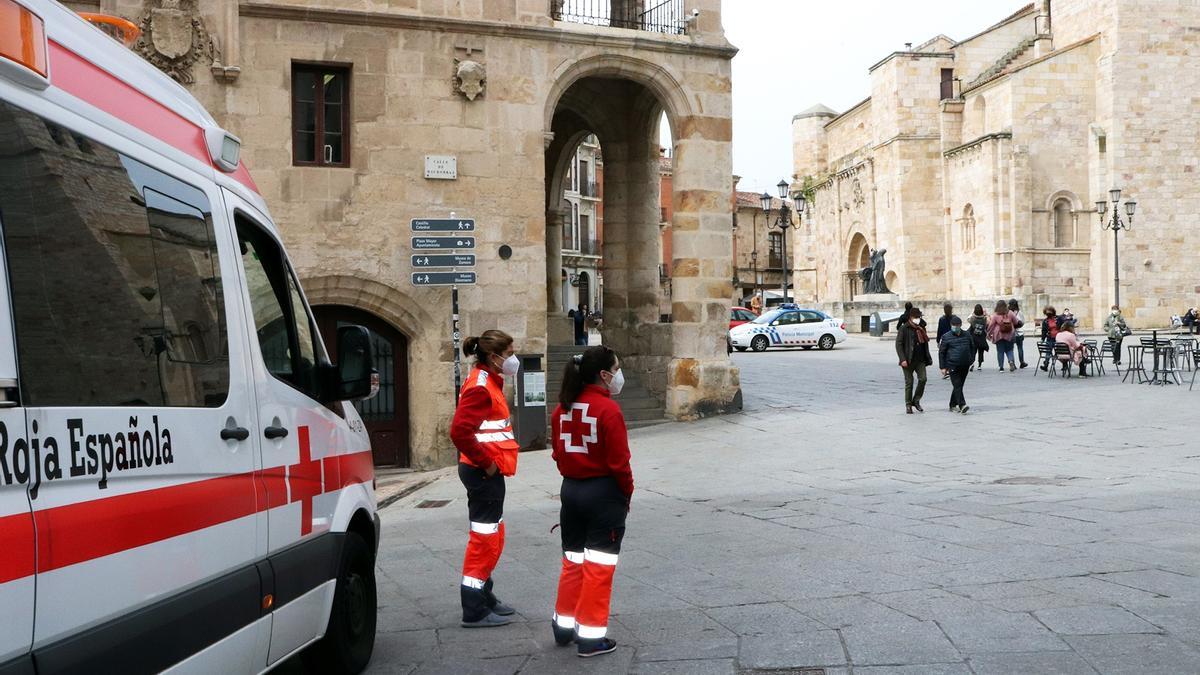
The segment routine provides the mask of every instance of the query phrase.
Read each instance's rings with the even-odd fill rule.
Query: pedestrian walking
[[[1112,347],[1113,353],[1113,364],[1117,366],[1121,365],[1121,348],[1124,337],[1130,335],[1132,331],[1129,328],[1117,304],[1111,307],[1110,315],[1104,320],[1103,329]]]
[[[1041,342],[1046,348],[1046,354],[1040,367],[1042,371],[1047,371],[1053,357],[1053,349],[1056,342],[1056,337],[1059,330],[1060,322],[1055,308],[1051,306],[1046,306],[1043,311],[1044,318],[1041,325]]]
[[[950,411],[965,414],[969,411],[963,392],[964,384],[975,358],[976,349],[974,340],[962,330],[962,320],[955,315],[951,320],[951,331],[945,335],[939,343],[939,366],[943,374],[949,377],[953,387],[949,405]]]
[[[463,354],[477,360],[461,390],[458,404],[451,423],[450,436],[459,453],[458,475],[466,490],[469,521],[469,537],[464,557],[460,595],[463,613],[462,626],[470,628],[507,625],[515,610],[501,602],[494,593],[492,574],[503,551],[505,532],[503,518],[505,478],[515,475],[519,447],[514,438],[509,411],[503,388],[505,377],[516,377],[520,362],[514,354],[513,338],[500,330],[489,330],[476,337],[470,337],[464,342]]]
[[[1015,336],[1013,341],[1016,349],[1020,369],[1028,368],[1028,365],[1025,359],[1023,345],[1025,337],[1024,331],[1025,319],[1020,310],[1017,299],[1009,299],[1008,304],[1009,312],[1014,315],[1015,321]]]
[[[976,349],[977,366],[973,367],[982,370],[984,355],[990,349],[987,340],[987,329],[988,321],[981,304],[976,304],[972,314],[969,319],[969,333],[975,345]]]
[[[634,488],[626,426],[620,407],[612,398],[620,393],[625,379],[615,351],[605,346],[595,346],[572,358],[565,370],[558,404],[551,417],[553,457],[562,476],[560,518],[563,558],[552,626],[555,642],[562,647],[575,640],[579,657],[590,657],[615,651],[616,642],[607,636],[612,583],[625,530],[626,518]]]
[[[575,345],[580,346],[586,346],[588,343],[588,322],[590,315],[587,304],[584,303],[579,305],[573,316]]]
[[[987,326],[988,339],[997,347],[997,358],[1000,372],[1004,372],[1004,368],[1006,357],[1009,364],[1009,371],[1016,371],[1016,366],[1013,354],[1016,325],[1016,317],[1010,312],[1006,302],[999,300],[996,305],[993,314],[989,318]]]
[[[904,374],[905,382],[905,402],[907,414],[912,414],[914,409],[923,412],[920,402],[924,392],[927,378],[926,368],[933,363],[930,352],[928,335],[924,327],[920,309],[914,307],[908,309],[908,319],[899,326],[895,343],[900,366]],[[917,382],[914,389],[914,377]]]
[[[953,313],[953,306],[949,303],[945,303],[943,307],[944,314],[939,319],[936,339],[940,346],[943,336],[951,331],[951,321],[957,317]],[[943,379],[949,379],[949,374],[943,370]],[[959,322],[961,326],[961,319]]]

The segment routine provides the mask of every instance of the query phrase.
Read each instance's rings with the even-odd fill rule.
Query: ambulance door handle
[[[289,433],[286,428],[279,426],[269,426],[264,429],[264,436],[268,439],[274,440],[286,437]]]
[[[229,440],[244,441],[251,435],[247,429],[240,427],[222,428],[220,434],[220,438],[227,441]]]

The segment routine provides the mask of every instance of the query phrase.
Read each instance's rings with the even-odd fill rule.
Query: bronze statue
[[[870,255],[870,266],[863,268],[859,273],[860,278],[864,281],[864,294],[891,294],[886,284],[885,275],[885,259],[886,249],[874,249]]]

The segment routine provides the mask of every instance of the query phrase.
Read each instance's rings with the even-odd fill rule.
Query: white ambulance
[[[75,13],[50,0],[0,0],[0,386],[0,673],[252,673],[266,670],[300,651],[313,672],[358,672],[366,666],[373,650],[376,615],[374,564],[379,534],[369,439],[351,401],[370,396],[374,383],[368,332],[354,325],[340,328],[336,366],[327,356],[312,315],[260,195],[239,157],[239,139],[224,131],[187,91]]]

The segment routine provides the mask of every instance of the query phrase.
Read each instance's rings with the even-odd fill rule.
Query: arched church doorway
[[[337,328],[348,325],[362,325],[370,332],[376,367],[380,376],[380,388],[378,394],[371,399],[354,403],[370,435],[375,466],[410,466],[409,424],[408,339],[391,325],[371,313],[356,308],[339,305],[317,305],[313,309],[317,324],[332,359],[337,359]]]

